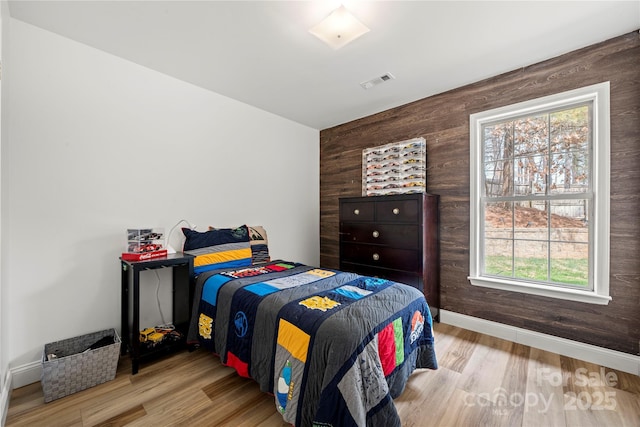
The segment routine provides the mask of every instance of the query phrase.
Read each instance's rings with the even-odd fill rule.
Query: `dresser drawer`
[[[412,249],[416,250],[420,249],[421,235],[421,227],[417,225],[372,224],[354,223],[343,223],[340,236],[343,242],[362,243],[371,243],[400,248]]]
[[[420,209],[421,207],[419,199],[407,199],[405,200],[400,200],[380,201],[376,202],[376,221],[381,222],[392,222],[413,223],[417,223],[421,221]]]
[[[362,244],[350,244],[344,243],[342,249],[341,258],[344,262],[348,262],[386,268],[390,268],[398,270],[404,270],[414,272],[419,272],[421,268],[420,252],[416,250],[401,249],[382,246]]]
[[[360,197],[345,197],[339,199],[339,233],[340,269],[362,275],[382,278],[410,285],[422,291],[427,298],[429,305],[436,308],[440,306],[439,293],[439,274],[440,270],[438,236],[438,196],[424,193]]]
[[[362,222],[367,221],[373,221],[375,214],[375,203],[371,201],[358,201],[354,202],[345,202],[340,205],[340,220],[343,221]]]

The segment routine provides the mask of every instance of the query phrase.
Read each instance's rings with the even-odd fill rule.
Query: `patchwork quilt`
[[[260,385],[261,390],[274,395],[275,405],[285,421],[297,426],[401,426],[392,398],[401,395],[410,373],[417,368],[437,369],[430,311],[422,293],[413,287],[381,279],[283,261],[274,261],[265,264],[209,271],[198,276],[188,341],[201,346],[218,355],[223,363],[236,369],[239,375],[252,378]]]

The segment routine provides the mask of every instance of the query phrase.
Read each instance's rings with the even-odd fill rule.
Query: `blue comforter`
[[[234,367],[240,375],[256,379],[262,391],[274,394],[276,407],[285,421],[297,426],[401,426],[392,398],[400,395],[411,372],[416,368],[437,369],[430,311],[423,295],[413,287],[385,280],[332,270],[320,269],[292,262],[275,261],[263,265],[207,272],[198,277],[192,319],[188,339],[218,355],[223,364]]]

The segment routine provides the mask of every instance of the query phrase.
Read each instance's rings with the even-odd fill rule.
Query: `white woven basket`
[[[47,344],[44,348],[42,363],[42,376],[41,381],[44,394],[44,401],[48,402],[114,379],[118,363],[121,344],[121,340],[115,329],[109,329]],[[114,337],[114,343],[96,349],[84,351],[100,339],[110,335]],[[47,361],[47,355],[53,353],[58,357]]]

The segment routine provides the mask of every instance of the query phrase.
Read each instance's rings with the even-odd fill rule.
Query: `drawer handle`
[[[372,236],[375,238],[378,238],[380,234],[379,233],[377,230],[375,230],[372,232]]]
[[[360,213],[359,209],[356,209],[352,212],[356,215],[359,215]]]
[[[378,261],[380,258],[379,254],[375,253],[374,253],[372,257],[374,261]]]
[[[398,215],[400,213],[400,209],[398,208],[394,208],[392,212],[393,212],[394,215]]]

